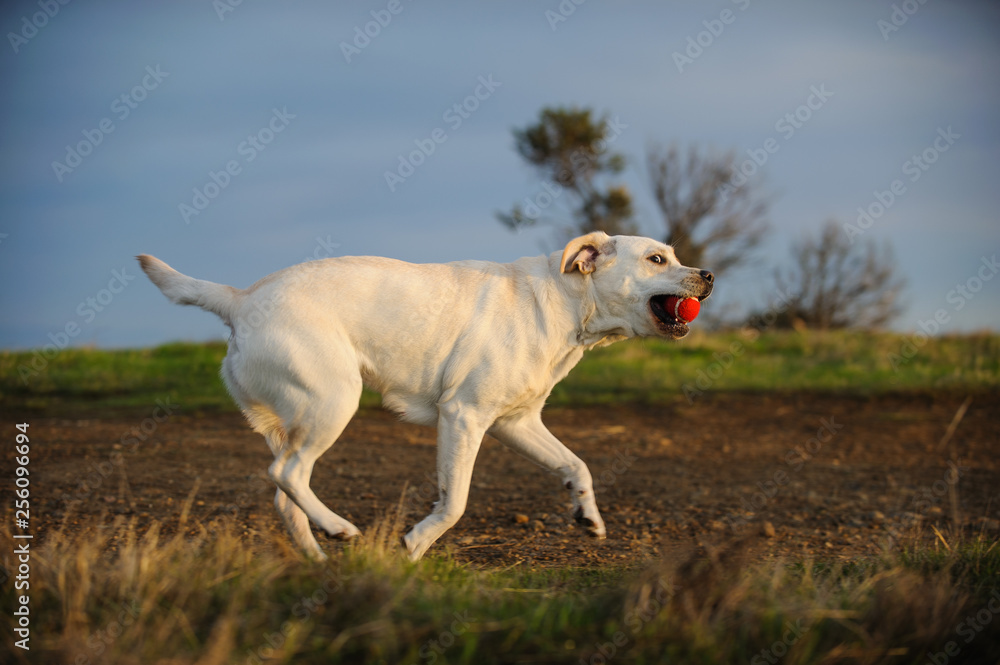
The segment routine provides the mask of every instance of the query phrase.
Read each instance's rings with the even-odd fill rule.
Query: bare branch
[[[768,202],[745,183],[742,187],[727,187],[736,169],[737,159],[734,153],[719,155],[703,152],[692,146],[684,156],[675,143],[667,147],[649,145],[646,154],[646,164],[655,199],[667,229],[665,242],[674,246],[678,258],[687,265],[710,268],[718,274],[748,261],[752,249],[760,243],[767,229],[766,221]]]
[[[900,276],[889,244],[877,245],[872,239],[863,244],[851,244],[841,232],[841,223],[831,219],[822,226],[818,238],[808,237],[794,243],[792,250],[793,264],[788,270],[775,272],[775,284],[784,292],[792,292],[787,318],[788,322],[798,321],[809,327],[821,329],[857,328],[870,329],[884,326],[900,313],[899,297],[906,281]]]

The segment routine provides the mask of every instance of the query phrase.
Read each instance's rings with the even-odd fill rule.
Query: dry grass
[[[411,565],[397,548],[400,525],[397,510],[322,565],[304,561],[279,533],[243,533],[226,521],[190,523],[183,508],[177,533],[167,536],[154,527],[142,533],[128,520],[94,517],[75,529],[49,534],[31,555],[31,655],[5,644],[3,662],[171,664],[274,663],[458,663],[525,662],[561,663],[732,662],[843,663],[921,662],[926,652],[941,653],[950,640],[962,648],[960,662],[993,662],[1000,654],[1000,630],[979,630],[967,644],[961,622],[983,610],[1000,587],[1000,548],[980,538],[931,550],[902,549],[895,556],[832,566],[819,562],[748,563],[740,540],[717,550],[699,550],[683,561],[659,561],[639,570],[474,570],[439,555]],[[12,534],[1,533],[4,568],[11,569]],[[14,607],[9,581],[4,588],[4,607]]]

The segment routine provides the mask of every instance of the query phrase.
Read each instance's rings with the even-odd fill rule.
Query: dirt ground
[[[977,394],[949,444],[939,445],[965,395],[895,395],[866,398],[808,394],[723,394],[662,406],[599,407],[548,410],[544,417],[551,430],[590,466],[609,536],[604,542],[588,538],[570,517],[568,495],[557,480],[488,437],[478,457],[466,515],[430,552],[449,548],[457,560],[490,567],[627,564],[748,533],[757,537],[753,549],[760,556],[844,558],[870,554],[917,531],[933,540],[932,524],[948,539],[954,539],[952,486],[963,531],[1000,539],[1000,394]],[[68,527],[101,514],[135,516],[143,529],[153,520],[175,529],[182,504],[197,485],[191,517],[202,522],[218,517],[236,520],[248,533],[287,539],[272,505],[273,489],[265,474],[271,456],[262,438],[250,431],[239,415],[186,413],[181,406],[167,404],[146,417],[75,420],[40,418],[31,421],[32,531],[39,542],[61,525]],[[363,530],[402,500],[408,525],[422,518],[434,497],[435,430],[406,424],[381,411],[362,411],[317,465],[311,485],[324,502]],[[328,550],[343,546],[339,542],[319,537]]]

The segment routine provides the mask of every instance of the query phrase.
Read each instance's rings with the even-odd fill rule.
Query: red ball
[[[668,296],[665,300],[664,306],[667,312],[676,319],[686,322],[692,321],[698,316],[700,309],[700,302],[695,298],[679,298],[675,296]]]

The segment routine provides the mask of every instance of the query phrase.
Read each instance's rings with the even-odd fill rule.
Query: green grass
[[[554,389],[552,403],[636,401],[658,401],[701,391],[814,391],[866,394],[906,391],[991,389],[1000,386],[1000,335],[951,336],[932,339],[905,358],[909,336],[838,331],[834,332],[771,332],[752,337],[740,332],[712,334],[696,333],[681,341],[635,340],[590,352],[565,381]]]
[[[457,563],[445,553],[410,564],[396,549],[399,521],[387,519],[348,546],[334,546],[328,562],[305,562],[278,536],[269,532],[250,534],[226,521],[190,525],[183,518],[175,536],[161,535],[156,527],[141,534],[125,519],[84,518],[73,533],[54,533],[32,547],[31,618],[33,662],[60,663],[331,663],[580,663],[739,663],[765,651],[789,665],[812,663],[921,663],[926,651],[941,652],[950,640],[962,646],[962,662],[990,662],[1000,654],[1000,632],[979,630],[968,643],[959,632],[965,619],[985,608],[1000,585],[1000,547],[979,539],[837,565],[810,562],[746,564],[739,541],[709,555],[702,551],[682,560],[648,562],[637,569],[484,570]],[[7,639],[0,648],[3,662],[29,662]],[[15,607],[14,590],[6,584],[1,595],[5,607]],[[13,545],[9,530],[0,532],[5,552]]]
[[[175,398],[183,397],[184,403],[194,409],[236,409],[219,375],[220,364],[226,352],[225,343],[206,344],[173,343],[154,348],[130,350],[67,349],[59,352],[50,359],[45,359],[33,352],[0,352],[0,391],[5,406],[56,411],[90,408],[112,409],[147,406],[156,400],[171,395]]]
[[[635,340],[592,351],[551,394],[550,405],[631,402],[659,402],[711,391],[830,391],[868,394],[903,391],[986,390],[1000,388],[1000,335],[984,334],[933,338],[917,348],[911,336],[846,332],[769,332],[753,338],[741,332],[710,334],[697,332],[682,341]],[[198,344],[176,343],[150,349],[108,351],[81,349],[66,349],[47,359],[37,352],[0,352],[0,391],[3,407],[59,411],[100,407],[106,409],[145,407],[159,398],[174,397],[192,409],[235,409],[217,373],[226,349],[224,343]],[[361,400],[364,408],[379,405],[379,396],[366,392]]]

